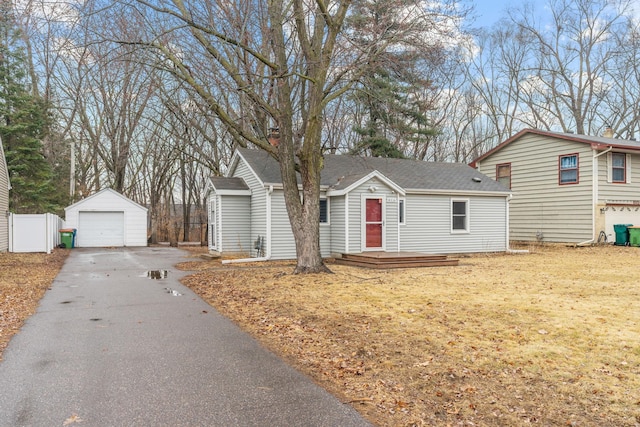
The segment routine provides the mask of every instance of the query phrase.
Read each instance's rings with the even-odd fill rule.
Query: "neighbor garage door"
[[[81,247],[93,247],[124,246],[124,212],[81,212],[79,214],[78,228],[76,240],[76,246]]]

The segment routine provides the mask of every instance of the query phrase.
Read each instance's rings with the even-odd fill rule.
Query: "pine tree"
[[[378,56],[375,62],[370,63],[368,73],[364,74],[354,92],[353,99],[364,113],[364,126],[354,126],[354,130],[360,137],[358,143],[351,151],[355,154],[366,154],[376,157],[404,157],[403,148],[411,143],[424,140],[436,134],[429,122],[425,111],[427,106],[413,95],[418,92],[417,86],[430,84],[416,72],[416,65],[424,58],[410,46],[389,46],[389,49]],[[398,18],[398,11],[404,5],[413,2],[400,0],[395,2],[383,0],[371,0],[358,3],[351,22],[355,34],[359,34],[363,45],[376,33],[384,30],[402,31],[402,24]],[[358,43],[358,36],[353,39]]]
[[[5,145],[5,151],[12,188],[10,195],[10,210],[17,213],[40,213],[59,210],[59,206],[55,203],[55,188],[52,181],[52,171],[43,154],[42,140],[50,126],[50,120],[47,107],[43,101],[31,94],[25,70],[27,68],[19,33],[15,24],[9,2],[4,2],[0,7],[0,135]]]

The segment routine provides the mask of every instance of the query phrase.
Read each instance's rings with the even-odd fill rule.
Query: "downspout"
[[[267,190],[266,195],[266,215],[267,219],[266,244],[266,256],[262,257],[250,258],[233,259],[227,260],[222,260],[221,264],[245,263],[258,262],[262,262],[269,261],[271,257],[271,195],[273,192],[273,187],[274,186],[270,185]]]
[[[350,229],[349,231],[349,193],[345,194],[345,253],[349,254]]]
[[[592,239],[582,242],[576,244],[576,246],[581,246],[589,244],[594,243],[596,239],[595,209],[598,198],[599,187],[598,183],[599,179],[598,171],[599,172],[598,158],[603,155],[611,151],[614,148],[610,146],[605,150],[597,154],[596,148],[592,149],[593,154],[592,163],[592,210],[591,214],[592,226]]]
[[[397,222],[396,220],[397,228],[397,253],[400,253],[401,244],[400,227],[400,216],[399,218],[400,212],[400,195],[398,194],[396,198],[397,202],[396,204],[396,208]],[[406,206],[406,202],[405,200],[405,204]]]

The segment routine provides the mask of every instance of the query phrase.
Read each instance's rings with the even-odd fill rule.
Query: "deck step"
[[[459,259],[450,259],[445,255],[434,255],[414,253],[393,253],[375,252],[373,253],[349,254],[342,254],[342,258],[336,258],[335,263],[342,265],[346,265],[378,269],[408,268],[447,266],[458,266]]]

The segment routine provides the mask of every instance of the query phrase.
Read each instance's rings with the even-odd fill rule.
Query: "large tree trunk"
[[[331,272],[326,266],[321,256],[319,232],[319,213],[320,181],[323,159],[320,143],[306,143],[296,154],[292,131],[293,127],[289,115],[284,114],[280,119],[283,126],[281,132],[278,150],[279,161],[282,177],[285,201],[296,246],[297,264],[294,273],[310,273]],[[314,124],[309,124],[304,138],[316,138],[320,141],[321,129],[319,120],[315,120]],[[296,159],[298,165],[302,187],[302,200],[301,200],[296,171]]]

